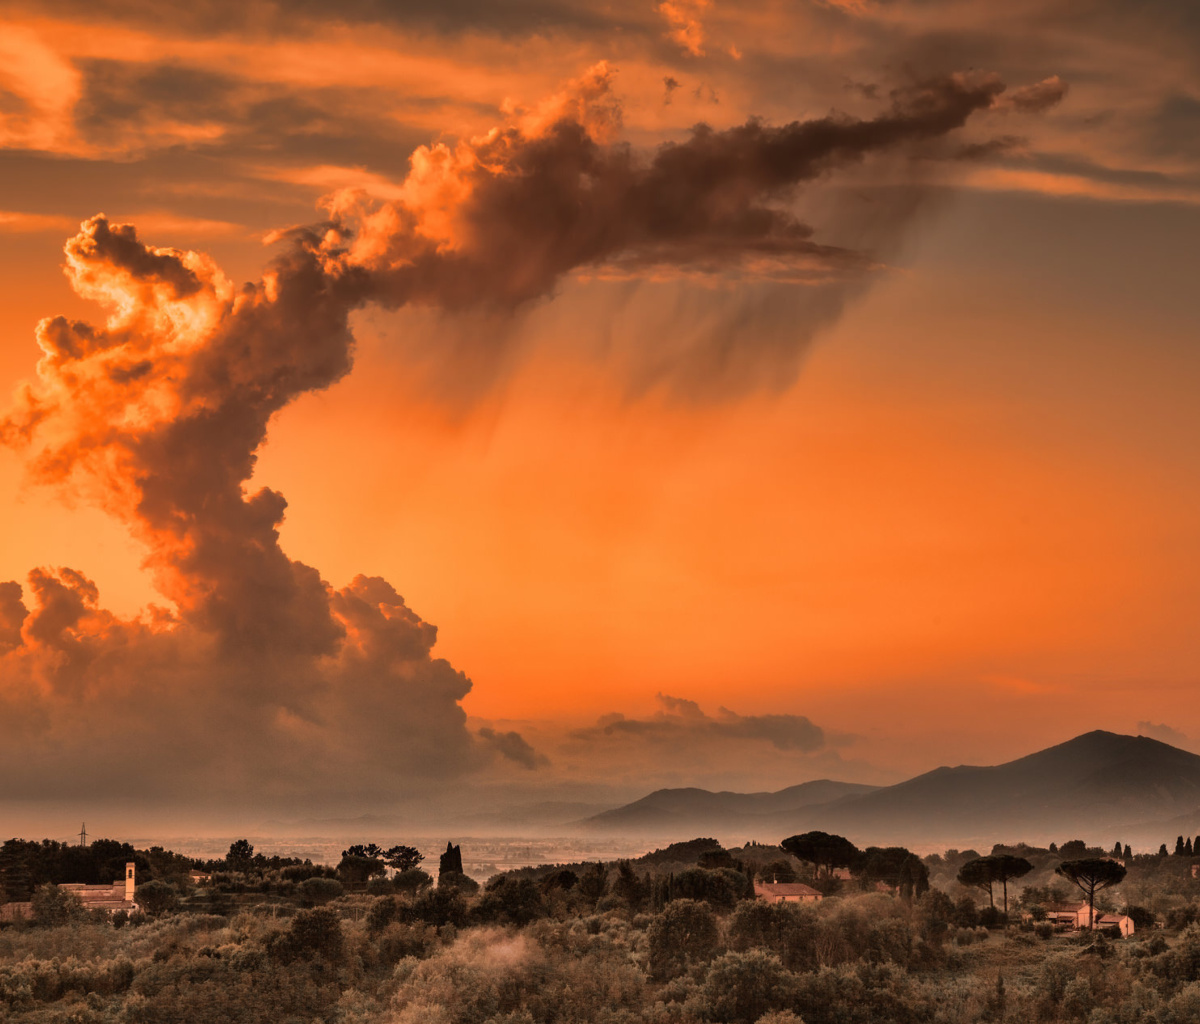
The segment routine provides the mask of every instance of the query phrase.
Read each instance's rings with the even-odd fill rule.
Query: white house
[[[822,895],[819,891],[804,883],[784,883],[755,881],[754,886],[756,897],[764,900],[769,903],[796,902],[816,902],[822,899]]]

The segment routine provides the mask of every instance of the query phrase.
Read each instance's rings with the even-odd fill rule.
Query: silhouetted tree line
[[[929,870],[921,859],[905,847],[869,847],[862,851],[845,837],[818,831],[811,831],[786,838],[780,845],[786,851],[812,867],[812,885],[825,893],[837,892],[841,885],[834,873],[837,869],[845,869],[865,888],[882,886],[897,891],[907,900],[920,896],[929,889]]]
[[[88,884],[107,884],[124,877],[126,862],[135,862],[139,877],[152,878],[188,870],[192,865],[191,860],[156,847],[148,851],[136,851],[130,844],[107,839],[97,839],[85,846],[46,839],[39,842],[13,838],[0,845],[0,883],[5,899],[0,901],[27,901],[35,889],[41,885],[74,882]]]
[[[155,912],[135,921],[88,920],[74,913],[66,892],[44,885],[35,889],[40,920],[0,928],[0,1020],[8,1024],[203,1024],[207,1021],[449,1024],[982,1024],[1004,1020],[1067,1024],[1182,1024],[1200,1019],[1200,890],[1182,859],[1136,858],[1128,867],[1084,844],[1080,858],[1027,846],[996,847],[987,855],[958,850],[923,859],[900,847],[869,847],[853,854],[840,895],[814,903],[769,904],[753,897],[753,879],[790,870],[804,879],[831,875],[830,841],[812,836],[827,861],[799,860],[781,846],[722,850],[703,840],[634,860],[555,865],[498,874],[482,886],[453,869],[437,880],[401,858],[351,892],[338,868],[290,863],[256,873],[254,848],[239,847],[214,878],[230,898],[252,892],[259,905],[236,901],[220,914],[199,912],[162,879],[149,880],[138,894],[163,897]],[[1159,912],[1134,906],[1146,928],[1122,943],[1101,935],[1065,935],[1043,928],[1034,911],[1082,879],[1097,903],[1131,880],[1152,896],[1160,885],[1171,901]],[[993,901],[985,899],[984,877],[1018,910],[1007,927],[980,926]],[[382,861],[387,851],[365,843],[342,856]],[[416,870],[426,881],[403,889],[396,880]],[[944,887],[919,885],[935,875]]]
[[[278,871],[290,867],[299,867],[312,863],[298,858],[275,855],[269,856],[256,852],[252,844],[246,839],[240,839],[232,842],[225,858],[215,859],[193,859],[190,865],[207,872],[221,871],[260,874],[267,871]]]

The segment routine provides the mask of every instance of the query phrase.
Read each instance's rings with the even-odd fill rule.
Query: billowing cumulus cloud
[[[992,76],[949,76],[904,87],[873,119],[831,116],[774,127],[755,121],[722,131],[698,126],[687,138],[644,154],[619,141],[620,113],[601,65],[559,95],[478,139],[419,148],[390,199],[345,191],[327,198],[325,222],[279,233],[280,251],[259,281],[238,287],[204,254],[150,245],[132,227],[93,216],[66,245],[66,270],[74,290],[106,311],[102,324],[55,316],[38,325],[38,378],[22,388],[0,428],[6,443],[24,452],[35,479],[85,497],[122,521],[141,544],[163,604],[129,620],[105,611],[95,584],[75,568],[36,568],[24,589],[9,581],[0,590],[0,797],[100,793],[122,779],[132,751],[153,768],[140,782],[145,796],[199,791],[213,798],[315,804],[380,798],[410,779],[448,780],[500,758],[531,768],[544,762],[519,733],[469,732],[461,703],[471,681],[433,652],[437,634],[383,578],[362,575],[339,589],[281,549],[278,532],[287,504],[278,491],[247,488],[272,417],[300,395],[330,387],[351,370],[353,351],[349,314],[368,303],[510,310],[549,294],[567,273],[705,273],[805,281],[854,276],[871,263],[870,254],[821,243],[788,205],[801,185],[880,153],[938,155],[943,140],[1001,96],[1004,86]],[[605,722],[606,735],[708,736],[808,753],[828,744],[818,726],[794,716],[705,715],[692,703],[668,700],[655,720]]]
[[[665,0],[655,8],[665,20],[669,28],[668,35],[686,54],[693,56],[704,56],[705,30],[701,18],[712,5],[712,0]]]
[[[0,166],[0,176],[28,213],[60,213],[68,206],[74,220],[101,207],[128,217],[159,204],[200,219],[231,219],[256,231],[304,218],[314,196],[310,189],[263,184],[331,162],[378,172],[397,165],[416,143],[448,127],[475,131],[507,97],[537,95],[578,60],[610,55],[630,81],[658,80],[698,64],[663,34],[670,29],[656,0],[520,0],[500,5],[472,0],[385,5],[373,0],[340,4],[214,1],[169,11],[127,1],[15,0],[5,5],[4,39],[12,41],[0,83],[0,134],[39,167],[30,174]],[[1182,0],[1162,0],[1137,9],[1115,0],[1092,0],[1087,18],[1068,0],[997,6],[966,0],[843,0],[806,4],[697,5],[679,0],[680,25],[708,29],[707,52],[727,51],[731,30],[751,60],[704,60],[705,85],[691,81],[674,94],[670,111],[633,106],[629,119],[639,130],[660,131],[669,112],[673,131],[714,113],[735,120],[750,112],[820,111],[843,104],[841,82],[875,76],[882,67],[944,71],[965,67],[993,67],[1014,83],[1034,81],[1055,70],[1074,83],[1069,112],[1048,120],[1030,139],[1030,150],[1086,158],[1099,169],[1157,170],[1170,176],[1173,188],[1100,187],[1091,194],[1123,200],[1195,197],[1195,162],[1188,150],[1194,132],[1174,129],[1174,112],[1196,95],[1196,24]],[[1072,178],[1050,172],[1016,173],[1006,166],[1000,174],[980,169],[968,180],[977,187],[1061,192]],[[708,95],[721,95],[721,111],[705,111]],[[1165,107],[1162,132],[1147,130]],[[241,209],[233,215],[224,204],[233,196]]]
[[[342,282],[325,274],[317,254],[299,245],[279,258],[261,283],[236,290],[206,256],[144,245],[133,229],[96,217],[66,246],[68,273],[77,292],[106,306],[110,316],[102,327],[60,317],[42,321],[37,336],[44,353],[37,381],[24,391],[4,427],[9,442],[28,445],[32,470],[45,482],[81,490],[127,524],[146,548],[156,587],[171,605],[129,622],[103,611],[94,584],[71,569],[30,573],[28,604],[8,583],[4,592],[3,723],[7,768],[36,759],[36,783],[51,792],[111,786],[127,749],[162,752],[163,761],[148,786],[170,790],[185,780],[214,793],[260,778],[267,788],[329,796],[350,784],[360,794],[380,793],[402,776],[446,777],[480,762],[458,702],[471,688],[465,676],[431,654],[437,631],[413,613],[387,581],[361,576],[339,590],[279,549],[277,529],[287,503],[273,490],[243,491],[272,414],[300,393],[327,386],[349,370],[352,340],[345,321],[352,304]],[[29,775],[9,770],[3,776],[29,794]]]
[[[871,255],[821,243],[786,205],[801,185],[882,152],[925,146],[935,153],[937,142],[995,103],[1005,86],[993,76],[948,76],[895,91],[887,110],[869,121],[834,115],[773,127],[754,120],[722,132],[698,125],[684,141],[665,144],[648,157],[610,139],[617,125],[608,67],[600,64],[559,101],[521,122],[453,147],[444,144],[418,149],[399,201],[377,203],[349,192],[330,198],[331,232],[316,243],[328,267],[344,277],[354,274],[368,296],[387,305],[421,302],[452,308],[475,304],[516,305],[547,294],[565,274],[578,268],[620,274],[653,270],[716,272],[730,269],[789,280],[815,280],[862,271]]]

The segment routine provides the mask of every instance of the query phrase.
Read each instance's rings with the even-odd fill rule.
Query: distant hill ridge
[[[1097,730],[1001,765],[942,767],[890,787],[872,787],[828,780],[805,783],[772,793],[715,793],[700,789],[664,789],[627,805],[587,818],[578,825],[589,831],[666,836],[756,831],[770,839],[816,828],[843,833],[858,842],[916,845],[944,842],[955,844],[1023,840],[1045,842],[1078,837],[1106,845],[1116,841],[1157,844],[1174,837],[1163,833],[1191,821],[1185,832],[1200,833],[1200,756],[1147,737],[1123,735]]]
[[[795,812],[805,808],[828,803],[846,796],[855,796],[871,792],[877,788],[867,785],[826,780],[816,780],[789,787],[779,791],[744,794],[726,791],[713,792],[697,788],[663,789],[655,791],[635,802],[588,818],[585,822],[604,829],[644,825],[660,827],[666,824],[687,824],[719,818],[744,820],[748,825],[767,817]]]

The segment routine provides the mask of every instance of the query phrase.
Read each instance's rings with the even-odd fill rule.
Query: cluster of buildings
[[[86,910],[103,911],[111,914],[120,911],[133,912],[140,909],[135,900],[136,879],[134,862],[127,862],[124,878],[115,880],[109,885],[91,885],[79,883],[60,884],[59,888],[74,895]],[[754,881],[755,897],[769,903],[815,903],[823,898],[821,892],[809,885],[798,882]],[[1086,901],[1054,903],[1046,908],[1046,920],[1057,927],[1078,930],[1088,929],[1092,926],[1091,909]],[[1096,914],[1094,926],[1098,929],[1116,927],[1123,938],[1134,933],[1134,922],[1128,915]],[[0,923],[32,918],[32,902],[8,902],[0,905]],[[206,884],[210,878],[209,874],[193,869],[190,873],[193,884]],[[1193,875],[1198,868],[1193,864]]]
[[[124,878],[115,880],[109,885],[91,885],[80,883],[62,883],[57,888],[75,895],[85,910],[97,910],[112,914],[120,911],[133,912],[139,909],[135,899],[136,880],[134,862],[127,862]],[[0,921],[10,921],[32,918],[32,902],[10,902],[0,905]]]
[[[822,893],[805,883],[793,882],[788,883],[756,881],[754,887],[756,897],[768,903],[814,903],[822,899]],[[1091,909],[1086,901],[1051,904],[1046,911],[1046,920],[1059,928],[1078,930],[1085,930],[1091,927]],[[1127,915],[1097,913],[1095,919],[1095,929],[1117,928],[1123,938],[1134,933],[1134,921]]]
[[[1046,920],[1058,927],[1079,930],[1089,929],[1092,925],[1091,915],[1092,911],[1087,901],[1050,904],[1046,909]],[[1097,913],[1094,922],[1096,929],[1117,928],[1123,938],[1134,933],[1134,921],[1127,915]]]

